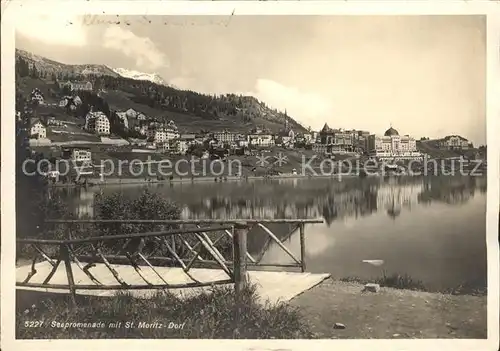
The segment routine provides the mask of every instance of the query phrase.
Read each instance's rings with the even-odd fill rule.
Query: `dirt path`
[[[456,296],[396,289],[382,288],[378,293],[362,292],[363,286],[358,284],[340,282],[329,279],[321,284],[293,299],[290,304],[300,307],[305,318],[314,326],[313,330],[319,338],[333,338],[337,339],[352,338],[466,338],[476,339],[487,338],[487,301],[486,296]],[[346,329],[334,329],[335,322],[345,324]]]

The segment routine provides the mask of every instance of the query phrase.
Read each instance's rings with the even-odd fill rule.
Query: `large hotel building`
[[[404,159],[409,160],[422,158],[422,154],[418,150],[416,146],[416,140],[408,135],[400,136],[397,130],[391,127],[382,135],[369,135],[367,146],[369,156],[379,159]]]

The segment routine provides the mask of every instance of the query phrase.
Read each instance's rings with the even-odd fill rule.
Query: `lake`
[[[382,276],[382,268],[388,274],[396,273],[408,274],[414,279],[422,280],[429,289],[436,290],[453,287],[465,282],[486,282],[487,259],[486,254],[486,177],[401,177],[384,179],[380,178],[317,179],[258,180],[260,181],[183,183],[137,186],[109,186],[101,188],[77,189],[60,189],[67,197],[69,206],[78,214],[92,214],[94,193],[102,191],[106,194],[120,191],[128,196],[135,197],[146,187],[181,205],[183,218],[189,219],[264,218],[321,218],[325,223],[306,225],[306,253],[307,271],[317,273],[331,273],[334,278],[355,277],[366,279]],[[271,244],[263,257],[263,263],[293,263],[279,246]],[[300,251],[299,238],[294,233],[285,245],[298,255]],[[361,260],[383,260],[384,264],[377,268]]]

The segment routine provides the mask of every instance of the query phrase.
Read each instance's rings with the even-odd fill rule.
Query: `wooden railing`
[[[64,230],[63,239],[49,239],[29,238],[17,239],[17,245],[30,245],[33,249],[31,271],[24,281],[15,283],[19,287],[43,288],[69,290],[74,303],[77,290],[122,290],[145,289],[170,289],[196,287],[221,284],[234,284],[237,295],[247,283],[247,270],[263,266],[280,268],[289,267],[299,268],[303,273],[306,269],[305,250],[305,223],[322,223],[317,219],[295,219],[271,220],[237,219],[235,220],[47,220],[47,224],[69,226]],[[155,268],[166,265],[180,267],[191,281],[183,284],[169,284]],[[228,279],[206,282],[197,281],[190,272],[193,267],[217,268],[225,272]],[[260,263],[268,245],[273,242],[292,259],[293,264],[267,263]],[[91,236],[101,232],[103,228],[111,227],[115,232],[121,232],[123,225],[150,226],[161,226],[161,230],[113,235]],[[122,279],[112,264],[127,264],[132,266],[146,284],[129,284]],[[256,229],[268,238],[258,254],[252,254],[247,250],[248,234]],[[91,270],[98,263],[104,264],[118,283],[105,285],[95,278]],[[52,269],[41,283],[29,283],[33,276],[37,274],[36,263],[41,259],[49,262]],[[297,230],[299,231],[300,243],[300,257],[296,257],[285,245],[284,241]],[[50,281],[63,261],[69,284],[51,284]],[[74,284],[72,263],[87,275],[94,284]],[[152,284],[141,273],[140,266],[148,265],[161,280],[163,284]],[[284,234],[275,234],[268,226],[281,224],[286,229]],[[92,226],[87,232],[84,225]]]

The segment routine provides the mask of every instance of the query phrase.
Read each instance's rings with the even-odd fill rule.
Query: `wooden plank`
[[[232,228],[233,244],[233,274],[236,297],[237,299],[242,290],[246,287],[247,283],[247,266],[246,262],[247,242],[246,244],[248,228],[246,224],[242,223],[238,223]]]
[[[301,263],[284,245],[279,238],[276,237],[268,228],[263,225],[259,223],[258,226],[262,228],[276,243],[282,250],[286,253],[299,265],[301,265]]]
[[[301,261],[301,271],[304,272],[305,272],[306,268],[306,263],[305,259],[306,255],[305,240],[305,230],[304,225],[302,222],[299,226],[300,230],[300,245],[301,253],[300,251]]]
[[[257,283],[257,291],[261,298],[261,303],[268,299],[272,304],[281,301],[286,302],[303,292],[311,288],[329,277],[329,274],[296,273],[292,272],[258,271],[251,271],[247,273],[250,283]],[[179,284],[191,282],[181,267],[154,267],[169,284]],[[191,272],[195,278],[204,283],[227,278],[226,274],[220,269],[192,268]],[[118,272],[124,281],[129,284],[145,284],[130,265],[113,265],[114,269]],[[105,285],[116,285],[116,280],[103,263],[91,269],[94,276]],[[35,264],[37,271],[30,282],[37,283],[42,283],[47,273],[51,271],[52,267],[48,261]],[[83,272],[79,269],[76,263],[72,263],[75,285],[97,285]],[[209,289],[209,287],[204,288],[174,289],[168,290],[181,298],[185,298],[189,296],[198,294]],[[67,284],[67,279],[65,268],[62,264],[52,278],[51,283],[58,284]],[[77,290],[77,295],[114,296],[117,291],[89,290]],[[164,284],[148,266],[141,267],[143,275],[153,284]],[[16,282],[22,282],[31,269],[31,264],[16,268]],[[157,292],[157,290],[149,289],[139,290],[129,290],[133,296],[140,298],[146,298]],[[19,289],[61,293],[66,291],[53,289],[17,287]]]
[[[33,244],[46,244],[50,245],[73,244],[82,244],[103,241],[112,241],[116,240],[137,238],[158,237],[163,237],[201,232],[198,228],[193,229],[186,229],[181,232],[180,230],[163,231],[138,233],[98,236],[80,239],[62,240],[41,239],[33,238],[22,238],[16,239],[16,243]],[[210,232],[231,229],[231,226],[223,226],[219,227],[202,228],[204,232]]]
[[[70,301],[73,308],[76,308],[76,291],[73,273],[72,261],[71,263],[70,257],[69,250],[67,245],[62,245],[60,249],[61,251],[62,260],[64,260],[65,267],[70,293]],[[73,266],[75,265],[74,263]]]
[[[246,254],[247,256],[251,261],[253,263],[257,263],[257,261],[248,253],[248,249]],[[226,230],[223,232],[230,237],[232,239],[233,239],[233,235],[230,231]]]

